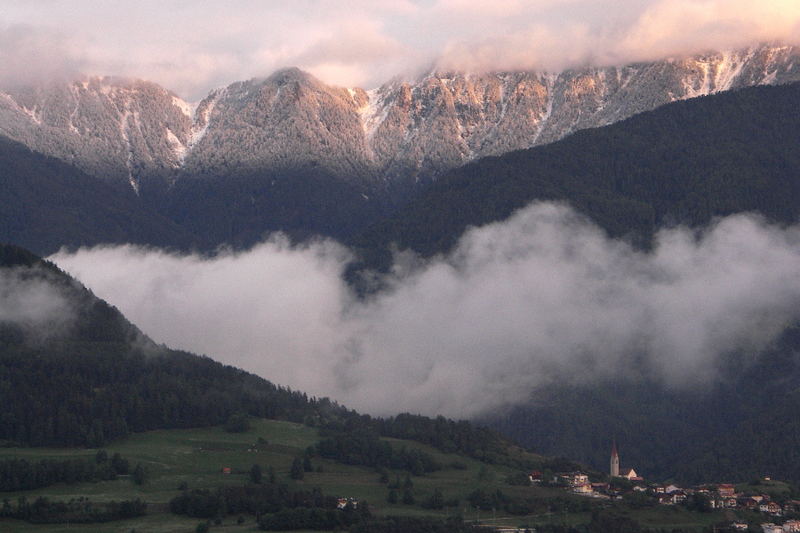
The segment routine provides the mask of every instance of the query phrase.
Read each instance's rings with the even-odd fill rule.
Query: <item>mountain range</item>
[[[761,45],[744,49],[614,67],[585,67],[556,72],[505,72],[482,74],[434,71],[411,80],[395,79],[373,90],[329,86],[299,69],[289,68],[262,79],[237,82],[212,92],[195,106],[187,103],[173,93],[151,82],[110,77],[86,77],[76,80],[9,89],[0,92],[0,133],[33,149],[75,165],[91,175],[144,193],[149,184],[169,185],[188,177],[217,178],[231,174],[319,169],[338,179],[380,190],[391,184],[411,184],[428,181],[448,170],[479,158],[552,142],[575,131],[606,125],[670,102],[748,86],[800,81],[800,50],[792,46]]]
[[[608,68],[589,67],[558,72],[513,72],[482,74],[431,72],[412,80],[396,79],[370,91],[329,86],[296,68],[285,69],[265,78],[234,83],[213,91],[195,106],[151,82],[110,77],[86,77],[71,81],[12,87],[0,90],[0,135],[76,168],[62,172],[62,185],[70,188],[69,177],[79,174],[96,180],[77,179],[66,198],[85,195],[88,199],[47,209],[33,198],[47,197],[38,181],[7,174],[9,186],[17,192],[2,199],[11,204],[26,194],[30,200],[22,213],[14,215],[29,236],[18,242],[40,253],[52,253],[61,245],[77,246],[105,242],[143,242],[149,226],[158,219],[167,230],[153,245],[211,250],[221,245],[247,248],[275,230],[299,239],[320,235],[350,241],[404,205],[447,172],[469,162],[556,141],[575,131],[606,125],[674,101],[756,85],[789,83],[800,79],[800,50],[792,46],[760,45],[745,49]],[[81,224],[58,224],[59,232],[71,235],[60,239],[31,237],[46,234],[54,212],[81,210]],[[102,217],[111,204],[126,222],[113,224],[110,232]],[[117,197],[91,206],[90,198],[110,195]],[[145,218],[151,223],[132,222]]]
[[[213,92],[195,107],[151,82],[113,78],[90,78],[35,87],[6,89],[0,102],[0,238],[48,254],[63,245],[77,246],[109,242],[134,242],[165,247],[212,249],[220,245],[248,247],[270,231],[284,230],[294,237],[333,236],[355,245],[364,260],[360,268],[388,268],[394,243],[428,257],[448,251],[466,228],[505,218],[534,199],[567,201],[614,236],[628,238],[644,249],[658,228],[675,224],[702,225],[717,217],[752,210],[778,223],[796,223],[800,209],[797,108],[800,98],[800,49],[765,45],[742,50],[619,67],[575,69],[558,73],[511,72],[480,75],[434,72],[411,81],[394,80],[373,91],[331,87],[296,69],[284,69],[264,79],[239,82]],[[601,464],[598,441],[577,439],[573,427],[612,429],[625,438],[629,458],[653,475],[695,480],[772,471],[800,480],[793,444],[797,436],[796,330],[792,329],[750,368],[705,395],[682,396],[656,383],[607,383],[535,391],[530,403],[486,422],[539,449]],[[67,420],[69,443],[86,443],[98,437],[91,418],[99,415],[107,435],[125,435],[126,427],[111,412],[85,413],[80,421]],[[58,424],[33,428],[6,421],[4,438],[37,444],[58,441]],[[132,429],[162,427],[166,419],[182,424],[189,418],[171,398],[168,412],[144,410]],[[670,432],[682,435],[675,446],[668,442],[652,457],[653,438]],[[209,420],[219,421],[242,406],[231,399],[225,411],[211,412]],[[126,346],[124,354],[138,364],[139,353]],[[7,331],[6,345],[18,345],[16,333]],[[198,391],[183,383],[193,403]],[[580,402],[588,397],[595,409]],[[724,413],[712,419],[704,413]]]
[[[800,215],[800,162],[796,148],[799,141],[800,121],[793,111],[800,103],[800,83],[773,87],[754,87],[669,104],[605,127],[581,131],[554,143],[482,159],[446,173],[392,215],[364,230],[351,242],[362,251],[370,268],[385,268],[391,260],[391,248],[409,249],[427,257],[449,251],[466,229],[501,220],[535,200],[564,201],[586,215],[614,237],[625,238],[645,247],[660,228],[683,224],[694,228],[709,223],[713,218],[744,212],[757,212],[773,222],[795,223]]]

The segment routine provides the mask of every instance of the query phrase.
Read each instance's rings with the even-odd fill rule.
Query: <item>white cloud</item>
[[[800,28],[800,4],[794,0],[621,0],[611,3],[600,0],[501,0],[487,3],[481,0],[312,1],[278,2],[231,0],[226,2],[142,0],[136,3],[108,0],[28,2],[5,0],[0,22],[3,46],[0,75],[21,74],[26,68],[46,72],[53,68],[82,71],[91,74],[118,74],[150,78],[190,99],[200,99],[209,89],[238,80],[268,75],[277,68],[294,65],[312,71],[331,83],[371,88],[396,75],[423,68],[438,60],[443,67],[474,70],[521,69],[557,69],[587,63],[622,63],[775,39],[797,42]],[[30,39],[2,37],[11,28],[28,28]]]
[[[278,237],[240,254],[224,253],[211,260],[125,246],[56,254],[55,261],[117,307],[158,342],[203,353],[254,372],[276,382],[319,395],[327,395],[363,411],[382,415],[404,410],[466,417],[524,400],[534,386],[553,378],[583,380],[624,371],[634,358],[640,361],[640,370],[689,387],[713,376],[720,356],[743,346],[758,351],[776,337],[788,323],[800,317],[800,228],[777,229],[749,216],[728,217],[699,235],[683,229],[662,231],[652,252],[646,254],[614,240],[564,206],[536,203],[504,222],[469,231],[451,255],[426,262],[406,274],[389,279],[390,288],[366,301],[355,299],[341,279],[349,253],[336,243],[325,242],[294,248]]]
[[[66,331],[71,325],[75,317],[73,309],[62,289],[50,280],[45,271],[38,271],[33,276],[28,269],[2,268],[0,272],[0,323],[8,323],[20,328],[25,335],[28,342],[37,342],[49,339]]]

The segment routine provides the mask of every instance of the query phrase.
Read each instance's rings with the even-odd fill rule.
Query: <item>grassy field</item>
[[[373,469],[344,465],[316,457],[313,461],[314,468],[321,467],[321,472],[308,472],[302,481],[291,481],[289,474],[292,460],[320,439],[317,430],[303,425],[273,420],[251,420],[251,429],[243,433],[228,433],[218,427],[186,430],[163,430],[137,434],[106,447],[109,456],[118,452],[130,462],[131,469],[139,462],[148,469],[148,480],[143,486],[135,485],[127,475],[112,481],[69,485],[61,484],[30,491],[0,493],[0,498],[13,501],[22,495],[32,500],[41,495],[54,500],[65,500],[85,496],[96,502],[141,498],[150,505],[146,517],[97,525],[55,525],[37,526],[18,521],[0,520],[0,532],[46,532],[173,533],[193,532],[200,520],[168,513],[166,504],[180,492],[178,487],[185,483],[190,488],[212,488],[227,484],[240,486],[248,482],[252,464],[260,464],[266,477],[269,467],[274,469],[277,480],[293,487],[320,487],[326,495],[367,500],[375,515],[459,515],[466,519],[505,526],[534,525],[545,523],[570,524],[586,523],[590,518],[589,513],[551,514],[524,517],[471,509],[465,505],[466,496],[479,487],[489,491],[500,489],[509,496],[535,496],[541,499],[566,497],[562,490],[508,485],[505,481],[512,469],[501,466],[485,467],[482,463],[459,455],[447,454],[418,443],[388,439],[393,445],[418,448],[430,454],[445,466],[461,462],[461,468],[449,468],[413,479],[415,496],[418,503],[438,489],[446,499],[459,499],[461,505],[438,511],[426,510],[417,505],[388,504],[386,500],[389,490]],[[0,448],[0,458],[25,458],[31,460],[43,458],[94,457],[96,449]],[[693,522],[698,525],[696,514],[674,514],[670,509],[637,513],[636,518],[644,524],[656,522],[680,527]],[[245,524],[237,525],[237,516],[230,516],[219,526],[212,526],[212,531],[257,531],[254,517],[245,517]],[[390,479],[405,479],[405,472],[390,472]],[[231,474],[223,474],[223,468],[231,468]],[[658,515],[667,511],[672,512],[669,516]]]
[[[669,531],[676,529],[681,529],[685,531],[705,531],[714,524],[725,520],[725,513],[721,511],[705,513],[690,512],[680,506],[657,506],[647,509],[629,511],[629,516],[638,522],[644,527],[663,529]]]
[[[0,531],[62,531],[162,533],[193,531],[199,520],[176,516],[161,509],[180,492],[178,488],[183,482],[190,488],[211,488],[226,484],[241,485],[248,481],[251,465],[260,464],[266,477],[267,469],[273,467],[278,480],[295,487],[321,487],[325,494],[367,500],[375,514],[416,515],[443,515],[460,513],[469,518],[489,519],[489,514],[463,508],[452,508],[441,511],[429,511],[416,506],[386,504],[388,489],[372,469],[345,465],[318,458],[313,461],[314,467],[322,467],[322,472],[310,472],[300,481],[290,480],[289,475],[292,460],[320,439],[317,430],[303,425],[273,420],[251,420],[251,430],[243,433],[228,433],[218,427],[183,430],[161,430],[137,434],[103,448],[110,454],[119,453],[130,462],[131,469],[139,462],[147,468],[149,481],[138,487],[125,475],[115,480],[95,483],[59,484],[37,490],[1,493],[0,499],[14,500],[22,495],[33,501],[38,495],[61,501],[84,496],[96,502],[141,498],[151,505],[147,517],[108,524],[86,525],[37,526],[17,521],[0,521]],[[413,479],[415,495],[419,501],[439,489],[449,498],[463,499],[479,485],[491,490],[499,488],[510,494],[530,489],[505,485],[504,480],[511,469],[493,466],[486,481],[478,482],[481,463],[459,455],[445,454],[423,444],[389,439],[394,445],[423,449],[444,464],[461,462],[466,469],[450,468]],[[48,458],[94,457],[96,449],[24,448],[0,448],[0,458],[22,458],[33,460]],[[248,516],[244,525],[236,525],[236,517],[229,517],[222,526],[213,526],[214,531],[256,531],[255,520]],[[405,478],[405,472],[390,472],[390,479]],[[500,517],[496,519],[519,521],[519,517]],[[231,468],[231,474],[223,474],[223,468]]]

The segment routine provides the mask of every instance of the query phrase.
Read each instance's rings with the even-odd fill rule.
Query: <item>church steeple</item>
[[[610,475],[613,477],[619,477],[619,457],[615,441],[612,441],[612,445],[610,461]]]

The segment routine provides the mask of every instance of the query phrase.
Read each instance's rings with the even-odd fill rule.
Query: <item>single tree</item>
[[[290,475],[291,479],[298,480],[302,480],[304,477],[304,472],[303,465],[301,459],[296,457],[293,461],[291,468]]]
[[[260,484],[262,481],[262,470],[259,464],[253,464],[250,470],[250,479],[252,483],[256,484]]]
[[[137,485],[143,485],[147,481],[148,473],[145,467],[141,463],[137,463],[136,467],[134,469],[132,474],[132,478],[133,482]]]

